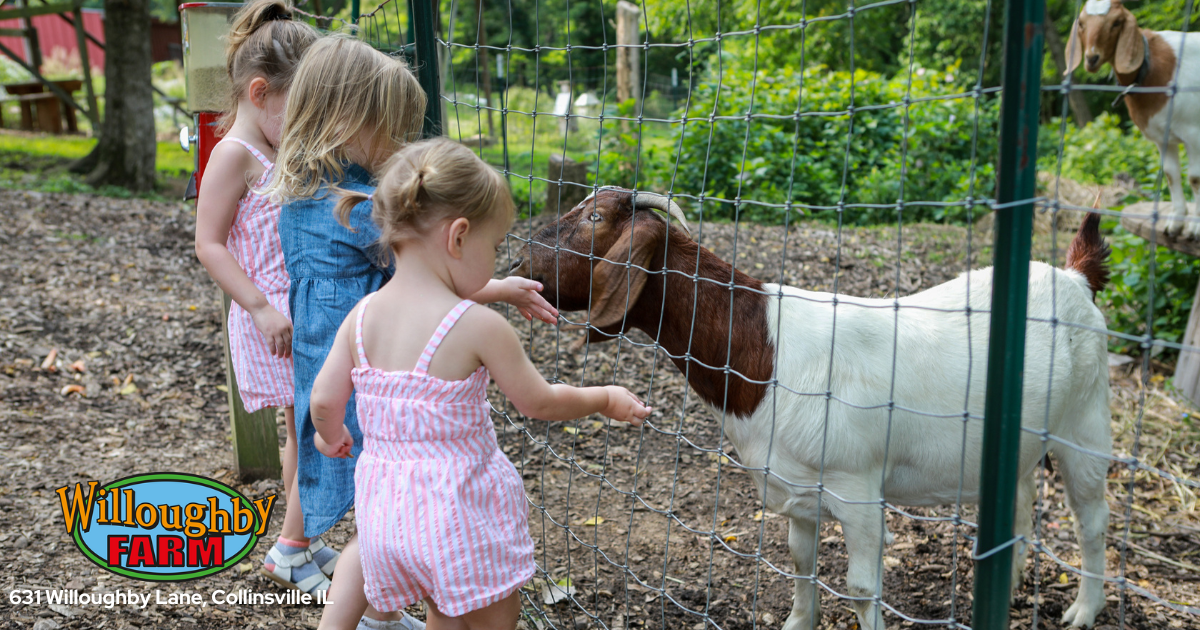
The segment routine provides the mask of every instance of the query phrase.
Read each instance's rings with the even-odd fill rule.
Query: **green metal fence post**
[[[351,20],[353,24],[357,25],[360,15],[360,0],[351,0]]]
[[[979,528],[976,552],[980,557],[975,568],[973,623],[975,630],[1008,630],[1013,549],[1012,544],[1019,450],[1029,265],[1036,172],[1036,153],[1043,43],[1044,0],[1008,0],[1005,24],[997,203],[995,214],[994,269],[980,486]]]
[[[437,48],[434,0],[411,0],[412,20],[415,30],[415,54],[417,75],[420,83],[427,96],[427,104],[422,135],[427,138],[441,135],[442,125],[438,52]]]

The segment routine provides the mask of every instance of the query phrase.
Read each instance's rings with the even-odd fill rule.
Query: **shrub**
[[[1150,331],[1154,338],[1177,343],[1182,341],[1189,315],[1194,291],[1200,278],[1200,259],[1159,246],[1151,254],[1151,248],[1146,241],[1122,228],[1116,220],[1104,221],[1104,227],[1112,233],[1107,237],[1113,250],[1110,262],[1111,280],[1107,288],[1098,295],[1101,310],[1106,314],[1109,330],[1133,336],[1145,335],[1149,304],[1153,293],[1153,327]],[[1139,343],[1119,338],[1110,338],[1109,345],[1114,352],[1136,352]],[[1152,278],[1150,269],[1152,261],[1154,266]]]
[[[1129,178],[1136,182],[1143,196],[1151,196],[1159,172],[1160,156],[1153,144],[1131,125],[1122,125],[1120,118],[1113,113],[1104,112],[1082,130],[1068,123],[1061,141],[1062,150],[1061,171],[1062,176],[1079,182],[1106,185],[1112,184],[1117,178]],[[1055,118],[1041,127],[1038,140],[1039,170],[1055,172],[1059,157],[1061,120]]]
[[[988,96],[980,101],[978,145],[972,162],[973,133],[976,120],[974,97],[919,101],[909,106],[906,127],[904,101],[941,95],[951,90],[954,68],[945,73],[918,70],[910,79],[907,73],[891,78],[860,70],[853,74],[814,67],[800,73],[790,69],[767,71],[724,70],[718,83],[715,76],[697,86],[688,117],[741,117],[752,112],[750,120],[735,118],[694,121],[677,129],[676,142],[682,134],[680,169],[674,190],[683,193],[781,204],[787,201],[807,205],[876,204],[886,207],[848,209],[843,220],[851,224],[872,224],[896,219],[895,203],[904,196],[904,221],[963,221],[968,217],[965,206],[927,206],[918,202],[961,202],[970,195],[977,199],[993,195],[998,101]],[[783,221],[782,209],[744,203],[738,217],[745,220],[775,223]],[[734,204],[718,203],[705,208],[706,218],[734,218]],[[837,210],[817,210],[809,214],[834,220]]]

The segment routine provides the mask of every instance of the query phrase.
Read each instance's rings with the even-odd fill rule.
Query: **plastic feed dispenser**
[[[225,109],[231,96],[231,86],[227,72],[225,56],[226,36],[230,29],[232,17],[243,5],[239,3],[188,3],[180,6],[186,86],[189,109],[195,112],[219,112]]]

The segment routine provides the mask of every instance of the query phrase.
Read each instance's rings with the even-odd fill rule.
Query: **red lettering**
[[[157,566],[156,560],[150,536],[146,535],[135,535],[131,537],[129,548],[128,557],[126,566],[131,568],[136,567],[152,567]]]
[[[223,536],[213,536],[200,539],[194,538],[188,539],[188,567],[205,566],[218,566],[223,563],[224,558],[223,549]]]
[[[121,562],[121,556],[128,553],[129,549],[124,543],[128,540],[127,536],[121,535],[108,536],[108,559],[107,561],[109,566],[120,566]]]
[[[184,539],[182,536],[164,535],[166,534],[157,536],[158,549],[157,547],[158,566],[167,567],[180,567],[184,566],[184,557],[183,553],[184,545]]]

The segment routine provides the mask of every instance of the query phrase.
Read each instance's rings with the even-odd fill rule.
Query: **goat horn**
[[[636,192],[637,203],[666,213],[677,221],[690,237],[690,230],[685,217],[680,207],[675,202],[665,195],[649,192],[639,192]]]

